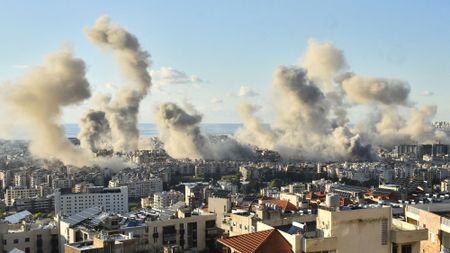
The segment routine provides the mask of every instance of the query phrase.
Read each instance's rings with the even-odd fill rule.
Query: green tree
[[[272,187],[280,188],[282,183],[283,182],[279,179],[274,179],[270,181],[269,186]]]

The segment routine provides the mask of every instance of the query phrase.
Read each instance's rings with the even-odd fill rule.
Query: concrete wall
[[[0,231],[2,231],[0,245],[0,250],[7,252],[15,248],[25,251],[26,248],[29,248],[30,253],[37,253],[37,240],[39,234],[42,240],[42,248],[44,252],[51,252],[52,242],[52,235],[57,236],[58,232],[56,228],[52,229],[40,229],[25,231],[19,231],[21,224],[16,225],[0,224],[3,228]],[[16,232],[11,232],[12,229],[17,229]],[[8,234],[8,227],[9,226],[10,231]],[[14,243],[14,240],[17,240],[17,243]]]
[[[391,249],[390,239],[390,230],[391,226],[390,222],[391,218],[391,208],[370,208],[368,209],[363,209],[347,211],[340,211],[336,212],[320,209],[319,210],[317,221],[317,227],[322,232],[324,237],[337,237],[337,252],[356,253],[363,252],[369,248],[371,252],[384,253],[390,253]],[[383,222],[387,222],[387,229],[386,233],[387,239],[385,244],[382,243],[382,230]]]

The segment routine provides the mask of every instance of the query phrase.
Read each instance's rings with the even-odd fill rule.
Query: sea
[[[223,123],[219,124],[209,123],[204,123],[206,124],[201,124],[201,128],[207,133],[213,135],[231,135],[235,133],[237,129],[241,128],[244,125],[236,123]],[[154,124],[148,123],[138,124],[139,131],[141,136],[148,137],[156,137],[159,135],[157,126]],[[68,138],[77,137],[79,133],[80,129],[78,124],[64,124],[65,133]]]

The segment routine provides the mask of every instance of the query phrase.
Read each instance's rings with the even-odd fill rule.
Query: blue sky
[[[181,1],[0,1],[0,81],[13,80],[27,71],[27,67],[41,62],[43,56],[68,43],[73,47],[76,55],[84,59],[88,66],[88,76],[94,92],[111,92],[123,83],[112,55],[101,52],[87,41],[82,31],[84,27],[91,26],[100,15],[109,15],[113,21],[125,27],[139,38],[142,46],[151,53],[153,62],[151,70],[158,71],[163,67],[175,69],[186,74],[187,79],[179,84],[158,85],[142,104],[140,116],[142,122],[152,122],[152,108],[156,103],[167,101],[192,103],[204,116],[204,123],[240,122],[236,109],[240,99],[237,95],[241,86],[246,86],[259,95],[245,99],[264,107],[260,114],[266,121],[270,121],[270,83],[274,69],[281,64],[296,64],[304,53],[309,39],[330,42],[343,50],[351,70],[363,75],[397,78],[407,80],[412,87],[411,98],[420,105],[435,104],[439,106],[437,120],[449,120],[450,106],[450,15],[450,1],[200,1]],[[65,109],[63,122],[77,122],[80,116],[89,106],[88,102],[80,106]]]

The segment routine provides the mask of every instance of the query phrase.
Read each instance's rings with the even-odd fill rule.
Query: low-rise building
[[[140,252],[137,248],[137,239],[133,238],[133,235],[111,234],[113,235],[103,234],[98,234],[91,240],[73,243],[65,245],[64,250],[65,253],[86,253],[109,252],[118,252],[135,253]]]
[[[56,224],[50,220],[40,220],[35,222],[25,222],[17,224],[12,224],[0,223],[0,252],[9,252],[14,249],[18,249],[24,252],[31,253],[41,253],[45,252],[52,253],[59,253],[58,244],[58,230]]]
[[[84,211],[73,216],[60,220],[60,245],[64,245],[65,250],[70,248],[71,252],[90,252],[80,250],[87,246],[92,247],[101,247],[101,244],[94,242],[100,235],[106,236],[128,236],[127,239],[133,240],[133,247],[124,252],[148,252],[152,253],[167,252],[170,248],[171,252],[199,252],[207,250],[210,252],[214,249],[216,240],[218,236],[218,231],[215,225],[216,215],[211,213],[203,213],[199,214],[193,213],[188,209],[179,206],[168,209],[156,210],[158,209],[144,209],[124,215],[107,212],[102,212],[100,208],[91,208]]]
[[[54,211],[54,201],[53,197],[47,197],[39,198],[35,197],[37,198],[29,198],[17,199],[14,201],[14,205],[13,205],[16,210],[16,211],[20,211],[27,210],[34,213],[37,212],[49,213]]]

